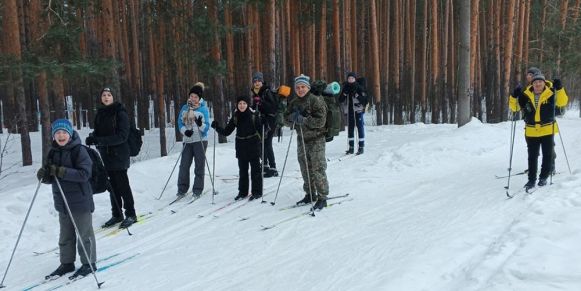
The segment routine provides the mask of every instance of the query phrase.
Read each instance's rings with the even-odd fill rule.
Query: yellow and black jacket
[[[553,121],[555,121],[554,107],[564,107],[568,101],[568,97],[563,87],[555,92],[552,88],[552,84],[548,80],[544,90],[540,95],[538,105],[539,106],[535,106],[535,97],[532,86],[528,86],[518,98],[511,95],[509,98],[509,106],[512,112],[517,112],[528,104],[528,107],[533,109],[529,111],[523,110],[525,125],[525,136],[530,137],[540,137],[553,134],[554,133],[558,133],[558,127],[556,121],[553,129]]]

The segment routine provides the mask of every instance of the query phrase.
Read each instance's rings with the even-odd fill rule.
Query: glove
[[[522,111],[526,114],[529,114],[534,112],[534,109],[531,103],[532,102],[529,102],[527,97],[522,95],[518,98],[518,101]]]
[[[298,125],[302,125],[304,122],[304,118],[300,113],[299,111],[295,111],[292,118],[293,122]]]
[[[528,114],[532,113],[534,112],[534,108],[532,107],[531,103],[527,103],[524,108],[525,112]]]
[[[37,172],[37,179],[42,182],[50,180],[49,179],[50,175],[50,169],[49,170],[47,166],[40,168]]]
[[[50,175],[53,176],[60,178],[63,178],[65,174],[65,167],[59,166],[61,167],[58,167],[54,165],[50,165],[49,167],[50,171]]]
[[[193,135],[193,131],[191,130],[185,130],[184,135],[188,137],[191,137]]]
[[[90,134],[85,140],[85,144],[88,145],[96,145],[97,143],[96,138],[92,135],[94,134]]]
[[[199,117],[195,119],[195,122],[198,127],[201,127],[202,125],[202,116],[199,116]]]
[[[555,91],[557,91],[561,89],[562,89],[562,84],[560,79],[554,79],[553,84],[553,88],[554,86]]]
[[[219,124],[215,121],[216,120],[212,121],[211,126],[213,129],[216,129],[217,126],[218,128]]]
[[[518,85],[514,88],[512,96],[515,98],[519,98],[522,94],[522,87],[520,83],[519,85]]]

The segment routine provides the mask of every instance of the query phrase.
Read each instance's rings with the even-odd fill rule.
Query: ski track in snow
[[[132,237],[124,232],[97,240],[97,255],[103,257],[119,252],[129,254],[140,253],[139,257],[97,274],[107,290],[149,289],[180,290],[581,290],[581,253],[577,250],[581,239],[581,172],[579,168],[581,136],[575,134],[581,124],[580,118],[568,117],[559,121],[573,173],[569,175],[560,143],[557,138],[557,169],[564,174],[553,177],[554,184],[540,189],[532,194],[520,193],[513,199],[506,199],[505,191],[506,179],[495,179],[494,175],[508,168],[508,147],[510,123],[484,124],[474,121],[460,129],[453,125],[414,125],[366,127],[366,154],[343,159],[347,141],[345,131],[327,146],[327,172],[332,196],[349,193],[354,200],[317,212],[315,217],[304,216],[265,232],[260,231],[260,225],[272,223],[308,210],[308,206],[282,211],[278,209],[292,204],[303,197],[302,180],[293,178],[283,179],[276,205],[261,204],[260,199],[236,209],[237,203],[206,217],[197,217],[231,201],[238,192],[237,184],[216,179],[215,205],[211,204],[211,181],[206,172],[204,197],[189,205],[182,201],[167,207],[176,195],[177,168],[161,200],[156,200],[179,154],[180,145],[175,146],[170,156],[133,163],[129,173],[138,213],[154,212],[153,216],[142,224],[131,226]],[[15,290],[24,288],[41,279],[58,265],[58,255],[53,252],[35,257],[31,252],[52,249],[58,242],[58,217],[53,207],[50,187],[42,185],[5,284]],[[35,187],[35,167],[24,167],[20,178],[7,178],[11,190],[1,190],[0,239],[0,265],[5,267]],[[216,172],[220,175],[238,175],[232,140],[228,144],[216,145]],[[516,134],[513,170],[526,169],[526,147],[520,122]],[[108,194],[99,194],[95,196],[96,210],[93,217],[95,229],[110,216]],[[299,176],[295,135],[289,154],[285,175]],[[282,143],[274,143],[278,169],[281,174],[289,135],[288,129]],[[265,178],[265,201],[272,202],[280,178]],[[61,289],[72,290],[95,288],[93,278],[85,278]],[[527,182],[525,175],[511,177],[511,189],[516,190]],[[41,290],[60,285],[62,280],[45,284]],[[213,144],[207,150],[211,169]],[[157,149],[147,147],[150,155]],[[153,145],[156,138],[146,137]],[[26,186],[18,181],[32,181]]]

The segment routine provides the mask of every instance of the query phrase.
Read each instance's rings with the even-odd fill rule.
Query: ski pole
[[[261,176],[262,184],[261,182],[262,187],[261,191],[262,191],[261,203],[266,203],[266,201],[264,199],[264,174],[265,152],[265,126],[266,125],[262,124],[262,135],[261,137],[262,141],[261,148],[262,152],[261,169]],[[259,117],[260,119],[260,115],[259,113]]]
[[[179,157],[177,158],[175,163],[170,174],[159,196],[160,197],[155,198],[156,200],[160,200],[163,195],[166,188],[174,172],[178,162],[180,161],[183,154],[183,152],[185,148],[185,144],[184,144],[180,153]]]
[[[14,255],[22,235],[25,226],[29,217],[29,215],[33,206],[39,190],[41,183],[41,181],[39,180],[34,194],[26,214],[23,223],[19,232],[17,240],[15,244],[5,271],[1,282],[0,283],[0,288],[3,288],[7,286],[3,285],[5,279],[12,262]]]
[[[207,167],[209,173],[208,174],[210,178],[212,186],[213,197],[216,193],[214,183],[214,179],[211,171],[210,170],[209,164],[207,160],[206,151],[206,147],[205,147],[203,142],[202,135],[199,129],[199,125],[198,127],[196,123],[196,131],[200,140],[200,143],[202,147],[205,163]]]
[[[55,180],[58,187],[66,209],[73,225],[78,241],[80,244],[87,261],[89,261],[89,265],[91,269],[91,271],[99,289],[104,282],[99,282],[99,281],[96,275],[96,271],[93,266],[93,265],[90,261],[91,257],[89,256],[85,246],[85,244],[80,235],[78,228],[74,219],[67,200],[65,196],[58,178],[56,177],[55,176]],[[95,247],[94,244],[93,247]]]
[[[512,165],[512,161],[514,146],[515,135],[516,129],[516,119],[514,113],[513,114],[511,130],[511,143],[510,147],[509,164],[507,182],[507,186],[505,186],[506,191],[506,195],[510,197],[509,188],[510,190],[510,184]]]
[[[291,127],[291,134],[289,139],[289,143],[287,149],[285,158],[281,174],[279,180],[274,200],[271,203],[271,205],[275,205],[277,198],[284,173],[287,162],[287,161],[293,136],[295,123],[293,123]]]
[[[212,176],[212,180],[215,180],[215,164],[216,146],[216,137],[217,133],[214,129],[213,146],[213,151]],[[216,195],[215,191],[213,191],[212,200],[212,204],[215,204],[214,199],[215,193]]]
[[[564,144],[562,137],[562,131],[560,128],[559,133],[559,135],[563,150],[566,161],[568,168],[570,174],[572,174],[571,168],[569,162],[566,152]]]
[[[309,170],[307,154],[303,135],[302,125],[299,124],[299,128],[300,132],[303,151],[305,162],[305,166],[309,188],[309,192],[311,203],[311,216],[315,216],[313,205],[313,198],[312,189]]]

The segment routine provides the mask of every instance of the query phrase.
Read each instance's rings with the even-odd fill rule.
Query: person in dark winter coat
[[[92,213],[94,209],[93,195],[89,180],[91,176],[92,166],[92,161],[87,151],[81,144],[81,140],[69,121],[65,119],[57,119],[51,126],[53,139],[51,148],[48,155],[47,162],[37,173],[37,177],[41,182],[52,185],[54,206],[59,215],[60,232],[59,237],[59,246],[60,266],[46,278],[60,276],[75,271],[76,249],[77,246],[82,265],[71,277],[85,276],[96,270],[96,242],[92,224]],[[56,180],[60,183],[63,192],[61,192]],[[77,245],[77,234],[80,239]],[[78,230],[78,235],[75,230],[75,225]],[[83,244],[86,252],[82,249]]]
[[[180,111],[178,119],[178,127],[180,131],[184,136],[178,179],[178,197],[183,196],[187,193],[190,183],[190,168],[193,160],[195,164],[194,173],[195,175],[192,190],[194,196],[200,196],[204,188],[205,165],[206,159],[205,152],[208,145],[207,135],[209,130],[209,116],[208,109],[204,100],[203,101],[204,83],[198,82],[190,89],[187,104],[183,105]]]
[[[96,145],[105,166],[111,184],[109,189],[110,195],[112,217],[101,227],[110,227],[120,222],[120,227],[125,229],[137,221],[136,212],[134,206],[134,200],[127,173],[127,171],[130,166],[130,155],[128,142],[129,128],[129,118],[126,110],[122,104],[115,101],[110,88],[105,88],[101,91],[100,100],[100,105],[94,120],[94,130],[85,140],[86,145]],[[122,208],[125,208],[125,220],[123,217]]]
[[[312,95],[311,91],[310,77],[301,74],[301,75],[295,78],[295,91],[296,95],[289,103],[284,116],[288,126],[297,131],[297,148],[298,160],[303,180],[303,189],[306,193],[304,198],[296,203],[299,205],[315,202],[313,208],[319,210],[327,206],[326,200],[329,192],[329,186],[326,174],[327,167],[325,154],[326,138],[326,125],[327,107],[325,101],[321,96]]]
[[[238,159],[239,173],[239,193],[235,198],[236,201],[247,197],[249,188],[248,178],[248,168],[250,164],[252,187],[252,194],[249,200],[253,200],[262,197],[262,183],[260,159],[261,143],[261,137],[259,131],[262,127],[261,122],[255,111],[247,106],[250,102],[249,98],[245,96],[237,97],[237,108],[233,113],[225,128],[220,127],[217,121],[213,121],[211,125],[218,133],[227,136],[231,134],[236,128],[236,137],[235,141],[236,157]]]
[[[363,154],[364,152],[365,137],[364,124],[364,117],[363,117],[367,103],[367,95],[364,89],[357,81],[356,77],[356,73],[350,71],[347,75],[347,80],[343,85],[342,91],[338,101],[343,104],[342,105],[344,113],[347,114],[348,122],[348,143],[349,147],[345,154],[354,154],[354,128],[357,127],[358,137],[358,150],[356,154]]]
[[[269,177],[278,176],[278,171],[277,171],[272,141],[277,128],[277,116],[279,108],[279,104],[275,98],[279,96],[275,97],[270,87],[264,84],[263,74],[260,72],[255,72],[252,79],[253,85],[250,94],[252,102],[250,106],[254,111],[258,113],[262,121],[264,127],[264,159],[263,163],[264,167],[264,177]],[[262,133],[262,129],[260,129],[261,135]]]
[[[539,177],[538,186],[546,186],[548,176],[551,174],[553,160],[552,155],[554,144],[554,134],[558,133],[558,126],[555,117],[555,111],[557,107],[565,107],[568,101],[568,97],[558,78],[553,81],[553,90],[547,85],[545,77],[541,74],[536,74],[532,80],[532,87],[528,87],[524,92],[520,87],[515,88],[509,102],[510,108],[513,112],[522,111],[525,124],[525,138],[527,143],[528,153],[528,181],[524,186],[527,190],[535,186],[536,180],[539,151],[542,148],[542,160],[541,171]]]

